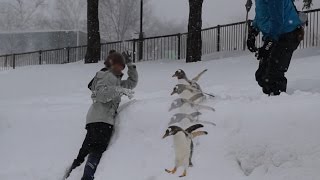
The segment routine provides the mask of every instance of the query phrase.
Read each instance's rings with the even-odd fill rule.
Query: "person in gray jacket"
[[[108,60],[110,63],[110,69],[107,71],[99,71],[94,78],[91,89],[93,102],[87,114],[86,125],[87,134],[77,157],[65,174],[65,179],[68,178],[72,171],[74,169],[82,164],[88,155],[88,158],[84,170],[83,176],[81,180],[93,180],[95,172],[102,156],[102,155],[106,150],[112,136],[115,122],[115,117],[117,113],[117,110],[121,101],[121,96],[125,95],[131,99],[134,93],[132,90],[137,86],[138,80],[138,74],[135,65],[132,64],[131,56],[127,51],[122,54],[118,53],[113,53],[108,56]],[[123,73],[122,72],[127,64],[128,70],[128,77],[126,80],[122,80]]]

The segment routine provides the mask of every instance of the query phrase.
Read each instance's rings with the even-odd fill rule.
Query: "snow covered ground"
[[[173,113],[168,112],[169,106],[175,98],[168,96],[177,81],[170,76],[179,68],[184,69],[190,77],[206,68],[210,70],[199,80],[204,90],[217,95],[216,100],[209,100],[206,104],[216,108],[216,112],[203,112],[202,120],[216,122],[216,127],[206,126],[209,135],[197,140],[194,156],[194,167],[189,170],[186,180],[204,179],[239,180],[320,180],[320,109],[320,49],[315,49],[301,50],[293,61],[288,75],[289,81],[289,94],[284,94],[279,97],[268,97],[262,94],[253,77],[258,63],[251,55],[242,54],[238,57],[231,55],[227,58],[217,59],[216,55],[205,57],[205,62],[186,64],[181,61],[160,61],[139,63],[140,81],[136,91],[136,102],[123,109],[118,117],[119,124],[111,145],[103,158],[96,174],[96,180],[172,180],[177,179],[181,172],[175,175],[166,174],[164,169],[173,167],[173,151],[171,138],[163,140],[161,138]],[[91,102],[87,84],[102,64],[85,65],[81,63],[26,67],[0,73],[0,180],[56,180],[61,178],[65,169],[77,154],[85,135],[85,117]],[[83,166],[73,172],[69,180],[79,180],[82,174]],[[124,103],[129,101],[123,97]]]

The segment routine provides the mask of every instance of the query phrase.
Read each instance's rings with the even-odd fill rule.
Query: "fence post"
[[[133,39],[133,54],[132,52],[133,56],[133,61],[135,64],[136,60],[136,39]]]
[[[139,37],[139,44],[138,51],[139,55],[138,53],[139,59],[139,61],[142,61],[143,57],[143,43],[144,39],[143,35]]]
[[[217,40],[217,52],[221,51],[220,50],[220,44],[221,38],[220,40],[221,36],[221,27],[219,24],[217,27],[217,38],[216,36]]]
[[[178,58],[180,61],[181,57],[181,34],[180,33],[176,36],[178,36]]]
[[[251,22],[249,19],[247,23],[246,21],[245,24],[244,34],[243,37],[244,35],[243,44],[243,51],[246,51],[247,44],[247,40],[248,28],[249,24],[251,24]]]
[[[67,63],[70,63],[70,47],[67,47]]]
[[[12,66],[14,70],[16,66],[16,56],[17,55],[13,54],[13,65]]]
[[[42,63],[42,51],[40,49],[39,54],[39,65],[43,64]]]
[[[8,55],[5,55],[5,61],[4,66],[7,67],[8,65],[8,58],[7,60]]]

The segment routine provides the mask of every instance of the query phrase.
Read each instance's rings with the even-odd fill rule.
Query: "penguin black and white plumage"
[[[195,88],[190,85],[182,84],[177,84],[173,89],[171,95],[178,94],[181,98],[188,99],[194,98],[197,94],[198,99],[193,100],[198,103],[199,103],[206,99],[206,97],[204,93],[200,90]]]
[[[182,120],[187,119],[191,122],[189,123],[196,123],[209,124],[215,126],[216,126],[216,124],[208,121],[202,121],[197,118],[202,114],[199,112],[193,112],[195,113],[188,114],[180,113],[174,114],[169,123],[169,125],[171,125],[176,124],[181,122]]]
[[[179,94],[181,98],[189,99],[190,98],[196,93],[202,93],[203,97],[197,101],[199,103],[206,99],[206,96],[204,95],[208,95],[210,97],[215,97],[214,95],[203,92],[199,84],[197,83],[198,81],[205,72],[207,72],[207,69],[204,70],[197,75],[197,76],[190,80],[187,76],[185,72],[181,69],[178,69],[172,77],[176,77],[178,80],[178,85],[175,87],[176,91],[175,93]]]
[[[179,84],[183,84],[190,85],[195,88],[201,91],[202,91],[200,85],[197,83],[198,81],[201,77],[207,70],[208,69],[206,69],[197,75],[197,76],[190,80],[187,76],[185,72],[181,69],[180,69],[175,72],[175,74],[171,77],[177,77]]]
[[[173,90],[171,94],[172,95],[176,94],[181,95],[183,92],[188,91],[191,93],[195,94],[196,93],[201,93],[201,91],[199,91],[199,90],[195,88],[190,85],[186,84],[177,84],[173,89]]]
[[[184,106],[188,106],[198,111],[202,109],[210,110],[211,111],[215,111],[215,109],[209,106],[201,105],[200,105],[196,103],[195,103],[191,100],[180,98],[177,99],[173,101],[169,110],[170,111],[171,111],[178,108],[183,108]]]
[[[203,135],[209,134],[205,131],[201,131],[193,132],[200,128],[205,127],[201,124],[197,124],[192,126],[191,126],[185,130],[178,126],[170,126],[166,131],[164,137],[163,135],[163,139],[169,136],[174,136],[174,138],[178,135],[184,138],[180,138],[176,141],[174,141],[175,157],[175,167],[171,170],[167,170],[166,168],[166,172],[174,174],[180,166],[184,168],[183,174],[179,177],[183,177],[187,175],[187,171],[188,167],[192,166],[192,162],[191,162],[193,151],[193,138]]]
[[[184,70],[180,69],[178,69],[174,74],[172,77],[176,77],[178,79],[178,83],[181,84],[186,84],[186,85],[190,84],[190,83],[189,79],[188,79],[186,74]]]

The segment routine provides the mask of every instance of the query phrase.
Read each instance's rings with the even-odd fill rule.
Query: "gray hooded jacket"
[[[115,124],[115,116],[118,108],[121,101],[121,96],[125,93],[122,93],[128,89],[132,89],[136,87],[138,80],[138,73],[135,65],[129,63],[128,68],[128,80],[121,80],[123,76],[116,76],[110,71],[102,72],[104,71],[99,71],[94,78],[92,85],[92,95],[93,103],[90,108],[88,112],[86,120],[86,124],[94,123],[99,122],[107,123],[113,125]]]

